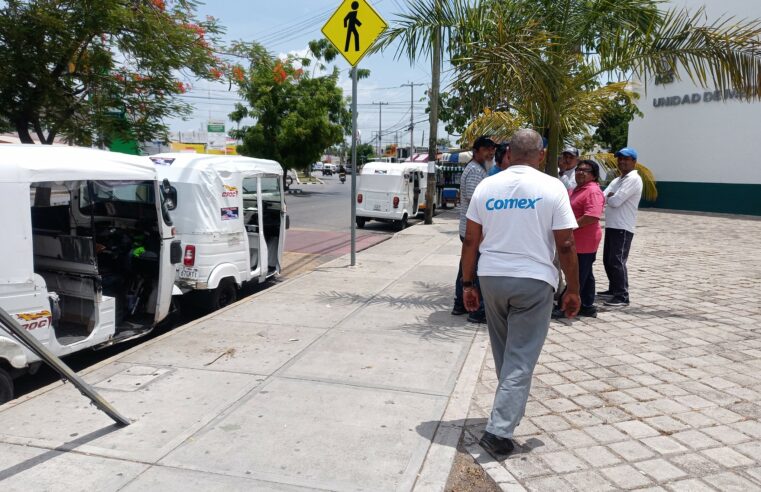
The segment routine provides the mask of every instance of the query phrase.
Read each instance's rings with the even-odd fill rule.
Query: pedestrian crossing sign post
[[[351,243],[350,266],[356,266],[356,206],[357,140],[357,65],[382,32],[387,28],[387,24],[366,0],[344,0],[322,28],[322,32],[325,36],[349,63],[353,67],[351,71],[352,83],[351,113],[352,117],[352,133],[351,160],[350,233]]]
[[[344,0],[322,28],[322,32],[347,61],[354,68],[382,32],[388,27],[383,19],[366,0]]]

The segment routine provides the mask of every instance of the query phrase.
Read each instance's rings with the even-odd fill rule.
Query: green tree
[[[255,118],[255,124],[233,131],[231,135],[242,140],[237,151],[244,155],[277,160],[287,169],[307,170],[312,163],[318,161],[326,149],[343,141],[345,123],[349,118],[341,88],[337,85],[339,72],[335,68],[329,75],[313,77],[301,67],[305,65],[304,59],[290,58],[282,60],[271,55],[257,43],[238,43],[232,51],[251,60],[247,74],[237,81],[241,95],[248,101],[248,107],[239,103],[230,118],[238,123],[245,117]]]
[[[165,136],[166,130],[163,120],[168,116],[189,114],[192,107],[176,98],[186,90],[185,84],[176,77],[182,73],[210,80],[223,76],[224,68],[212,53],[221,29],[213,18],[197,21],[195,14],[197,3],[192,0],[173,1],[155,0],[108,0],[73,2],[54,0],[8,0],[0,9],[0,117],[11,125],[24,143],[33,143],[32,132],[44,143],[52,143],[55,137],[60,135],[70,142],[83,145],[106,144],[112,139],[147,140]]]
[[[629,123],[637,116],[642,117],[642,114],[632,100],[626,96],[622,95],[608,101],[599,123],[593,136],[594,141],[604,147],[614,152],[617,150],[627,146]]]
[[[634,76],[647,81],[652,76],[671,71],[678,78],[684,76],[703,86],[713,85],[720,89],[732,87],[745,94],[761,95],[761,84],[757,84],[757,76],[761,69],[761,20],[741,21],[725,17],[707,24],[702,8],[692,14],[685,10],[660,10],[661,2],[654,0],[488,0],[474,3],[467,0],[409,0],[408,10],[384,35],[379,46],[386,47],[399,39],[399,51],[412,58],[425,51],[431,30],[444,29],[450,42],[444,44],[454,68],[454,87],[467,87],[468,91],[459,93],[465,103],[484,110],[491,108],[522,119],[547,137],[549,143],[546,172],[556,176],[559,146],[569,137],[584,133],[588,127],[597,125],[606,100],[626,93],[625,84],[601,86],[599,82],[603,76],[625,81]]]
[[[357,144],[357,158],[360,164],[367,162],[369,159],[375,155],[375,146],[371,144],[367,143]]]
[[[451,147],[451,143],[449,139],[447,138],[441,138],[437,139],[437,146],[440,148],[446,148],[444,149]]]

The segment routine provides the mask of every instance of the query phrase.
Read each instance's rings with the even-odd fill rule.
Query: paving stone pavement
[[[761,234],[761,219],[641,210],[629,262],[631,302],[630,307],[602,309],[598,318],[553,322],[534,376],[526,414],[516,432],[517,453],[500,462],[485,454],[475,443],[482,432],[491,407],[496,381],[491,353],[487,354],[470,408],[466,444],[480,451],[479,461],[504,490],[597,490],[744,491],[761,490],[761,256],[758,251]],[[599,290],[607,288],[601,248],[594,268]]]

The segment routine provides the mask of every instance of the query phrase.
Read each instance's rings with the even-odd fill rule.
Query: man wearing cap
[[[626,147],[615,153],[620,172],[620,176],[614,179],[604,192],[606,201],[605,214],[605,234],[604,241],[603,262],[609,282],[608,290],[598,293],[599,298],[605,299],[604,304],[608,306],[629,306],[628,277],[627,262],[636,224],[637,211],[643,188],[642,180],[635,168],[638,154],[634,148]]]
[[[495,158],[496,144],[488,136],[481,136],[474,142],[472,159],[463,171],[460,182],[460,212],[459,233],[461,241],[465,239],[467,219],[466,214],[473,193],[482,180],[487,177],[486,163]],[[451,315],[461,315],[467,312],[464,306],[463,299],[462,272],[462,264],[461,262],[456,279],[455,300]],[[468,321],[476,323],[484,323],[486,319],[482,302],[480,308],[469,314]],[[478,282],[477,278],[473,281]]]
[[[575,147],[569,146],[564,149],[561,154],[559,178],[566,188],[567,190],[571,191],[576,187],[575,174],[575,169],[579,160],[579,151]]]
[[[467,228],[462,250],[462,265],[465,307],[471,310],[477,309],[481,298],[486,306],[487,323],[496,370],[499,380],[490,417],[480,444],[493,454],[509,454],[513,449],[511,438],[525,411],[532,375],[548,332],[554,291],[558,281],[558,273],[552,262],[556,253],[569,282],[561,306],[568,317],[577,315],[580,306],[577,258],[572,230],[577,227],[567,191],[561,183],[543,172],[545,156],[541,135],[534,130],[524,129],[516,132],[510,142],[508,168],[498,174],[483,181],[474,192],[467,213]],[[474,283],[477,262],[480,287]]]

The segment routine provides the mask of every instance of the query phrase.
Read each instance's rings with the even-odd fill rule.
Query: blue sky
[[[199,7],[199,17],[214,16],[226,29],[225,40],[259,41],[274,55],[306,50],[308,41],[322,37],[321,28],[341,2],[336,0],[283,0],[277,1],[209,0]],[[371,70],[371,76],[358,82],[358,125],[363,142],[376,143],[374,139],[379,127],[379,110],[375,102],[389,102],[382,109],[382,145],[395,142],[396,130],[401,145],[409,146],[410,88],[399,86],[409,82],[426,84],[414,88],[415,109],[413,114],[416,122],[414,137],[416,145],[420,145],[425,133],[425,143],[427,147],[428,123],[425,111],[426,103],[420,100],[430,81],[430,61],[422,60],[412,67],[406,58],[395,60],[393,51],[363,57],[358,67]],[[191,80],[192,90],[187,93],[186,101],[194,105],[195,111],[190,121],[169,120],[171,130],[190,130],[204,127],[209,118],[225,121],[238,96],[225,85]],[[394,15],[407,9],[405,0],[368,0],[388,24],[395,19]],[[349,64],[341,58],[334,63],[341,71],[340,84],[347,96],[351,96],[351,82],[349,76]],[[439,137],[447,137],[446,133],[440,124]],[[228,127],[234,125],[228,121]]]

